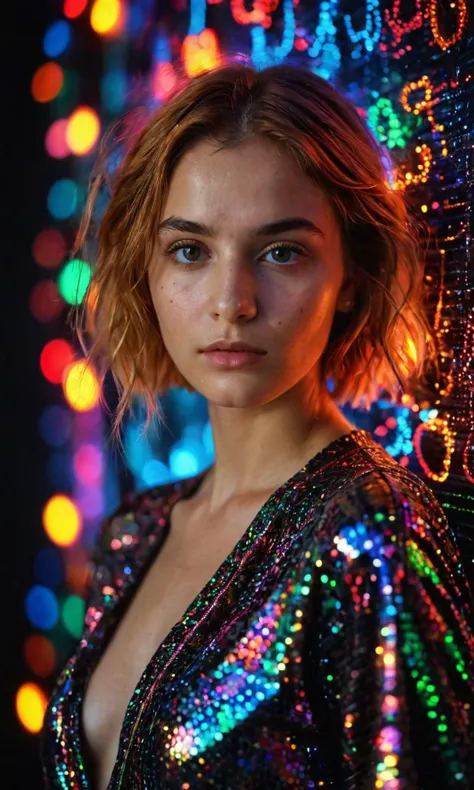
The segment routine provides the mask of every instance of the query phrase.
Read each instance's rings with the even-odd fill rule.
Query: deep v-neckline
[[[207,597],[212,586],[219,580],[219,587],[213,599],[212,609],[216,608],[222,596],[227,590],[231,568],[238,558],[245,562],[248,553],[242,552],[251,537],[253,545],[271,530],[272,522],[264,519],[265,512],[272,507],[276,500],[285,496],[292,488],[318,468],[323,469],[325,459],[339,460],[338,447],[347,444],[346,456],[350,442],[354,450],[360,446],[355,436],[371,438],[367,431],[356,428],[337,438],[309,459],[304,466],[273,491],[258,511],[247,528],[212,576],[204,585],[182,615],[167,633],[143,670],[127,704],[120,729],[117,750],[113,768],[106,790],[115,790],[120,787],[123,772],[127,763],[128,752],[133,740],[133,734],[139,719],[133,722],[131,717],[137,713],[137,697],[146,688],[145,698],[149,693],[148,685],[150,670],[158,668],[159,673],[152,683],[163,682],[166,674],[175,658],[187,645],[195,631],[208,615],[211,607],[182,640],[176,639],[191,613],[198,608],[201,600]],[[164,507],[165,523],[161,524],[157,538],[152,544],[138,572],[132,576],[124,586],[108,615],[111,621],[89,655],[90,662],[81,696],[83,701],[91,677],[101,658],[107,649],[123,617],[130,606],[143,580],[162,549],[170,531],[171,511],[178,502],[192,496],[197,491],[209,468],[192,477],[181,481],[181,488],[167,498]],[[88,750],[81,719],[82,705],[78,709],[79,748],[82,763]],[[160,659],[170,652],[168,660],[160,668]],[[174,651],[169,651],[175,639],[179,647]],[[87,777],[88,786],[92,787],[91,778]],[[120,606],[120,616],[116,615]]]

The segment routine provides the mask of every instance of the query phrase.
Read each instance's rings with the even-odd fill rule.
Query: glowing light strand
[[[382,26],[382,22],[378,0],[367,0],[365,20],[365,26],[360,30],[356,31],[353,26],[351,17],[348,13],[344,15],[344,21],[348,36],[355,46],[352,53],[352,57],[361,55],[363,48],[368,53],[373,52],[375,45],[380,41]]]
[[[261,69],[271,65],[275,65],[283,61],[291,51],[294,45],[296,25],[293,0],[283,0],[283,18],[284,24],[281,44],[271,47],[267,47],[266,34],[264,28],[260,25],[252,28],[251,33],[251,59],[256,68]]]
[[[315,38],[314,42],[307,52],[310,59],[319,59],[317,64],[312,65],[312,71],[325,79],[330,80],[334,77],[340,66],[341,60],[341,53],[336,41],[337,29],[335,23],[338,17],[338,4],[339,0],[323,0],[320,5],[318,22],[314,32]]]

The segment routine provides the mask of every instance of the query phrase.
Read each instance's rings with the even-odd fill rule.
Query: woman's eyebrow
[[[302,217],[288,217],[277,221],[265,224],[257,228],[253,233],[257,236],[268,236],[296,230],[306,230],[315,235],[324,236],[323,231],[310,220]],[[189,233],[194,233],[205,236],[212,237],[216,235],[215,230],[210,226],[181,217],[173,215],[162,221],[158,227],[158,233],[168,230],[172,230]]]

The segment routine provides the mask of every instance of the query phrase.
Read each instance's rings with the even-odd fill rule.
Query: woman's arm
[[[433,790],[474,789],[474,611],[473,600],[447,520],[436,498],[415,475],[407,481],[376,471],[354,483],[328,503],[320,529],[321,538],[314,564],[316,642],[312,657],[319,662],[318,684],[313,691],[313,709],[320,714],[325,707],[341,745],[340,755],[345,781],[343,790]]]

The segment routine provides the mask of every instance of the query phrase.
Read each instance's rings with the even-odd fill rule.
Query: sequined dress
[[[332,788],[338,790],[474,790],[474,605],[453,537],[440,505],[428,487],[415,475],[401,466],[365,431],[356,429],[329,444],[269,497],[234,548],[172,629],[144,670],[125,713],[109,790],[201,790],[280,790],[284,788]],[[76,649],[60,675],[48,703],[40,740],[46,789],[90,789],[80,708],[88,681],[127,606],[166,538],[172,505],[197,490],[204,473],[125,497],[117,511],[103,523],[92,557],[84,629]]]

